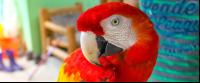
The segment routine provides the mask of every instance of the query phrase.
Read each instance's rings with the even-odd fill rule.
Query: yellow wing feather
[[[66,64],[67,66],[67,63],[63,63],[61,66],[60,70],[59,71],[59,76],[57,80],[57,82],[81,82],[83,80],[80,76],[80,72],[76,72],[76,74],[73,74],[73,73],[69,76],[68,77],[68,72],[64,73],[64,68]],[[69,55],[68,58],[72,56],[70,55]],[[76,51],[75,52],[76,54]]]

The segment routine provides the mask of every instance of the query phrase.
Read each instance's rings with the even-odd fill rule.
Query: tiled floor
[[[11,72],[7,72],[0,70],[0,82],[28,82],[28,78],[29,76],[33,71],[36,67],[35,61],[32,60],[28,61],[26,56],[19,58],[16,59],[16,63],[24,68],[24,70],[22,70]],[[53,56],[50,56],[44,64],[42,65],[41,66],[30,82],[56,82],[57,80],[60,67],[63,61]],[[8,59],[4,59],[3,61],[8,68],[9,65],[9,61]]]

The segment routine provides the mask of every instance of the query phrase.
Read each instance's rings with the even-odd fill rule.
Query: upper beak
[[[81,41],[80,39],[81,47],[82,51],[86,59],[91,63],[98,66],[102,66],[99,61],[98,58],[101,57],[114,55],[118,53],[123,51],[123,49],[112,44],[108,41],[107,41],[101,36],[96,35],[91,32],[81,32]]]

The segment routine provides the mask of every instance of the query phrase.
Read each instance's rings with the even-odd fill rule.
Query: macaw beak
[[[81,37],[80,42],[82,51],[86,59],[91,63],[98,66],[102,66],[99,61],[98,58],[101,57],[114,55],[118,53],[123,51],[123,49],[112,44],[108,41],[105,40],[104,37],[96,35],[91,32],[81,32]]]

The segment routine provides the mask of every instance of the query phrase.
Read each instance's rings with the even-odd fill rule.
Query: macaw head
[[[130,5],[120,2],[110,2],[112,3],[107,3],[99,5],[89,9],[83,13],[81,15],[77,21],[77,27],[80,32],[81,30],[81,37],[80,42],[82,51],[86,59],[91,63],[95,65],[101,66],[101,65],[98,59],[99,57],[110,56],[114,55],[121,52],[125,51],[131,48],[137,42],[143,43],[147,43],[151,41],[153,41],[152,36],[152,32],[155,33],[155,31],[153,27],[154,26],[152,22],[150,20],[145,13],[144,13],[139,9]]]

